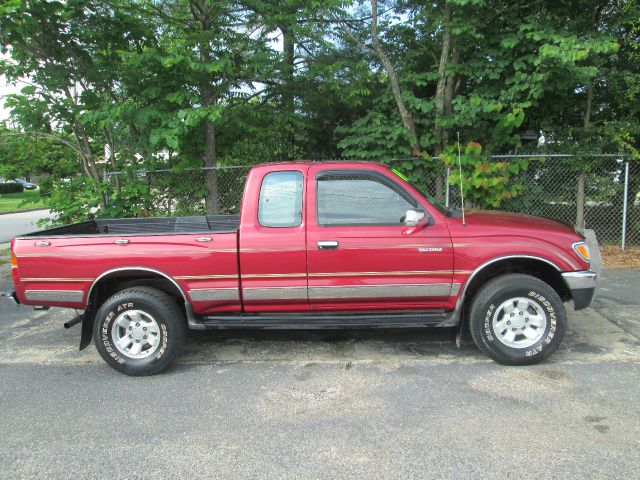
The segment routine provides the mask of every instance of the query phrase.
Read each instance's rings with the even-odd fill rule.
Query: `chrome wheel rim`
[[[492,323],[493,330],[498,340],[505,345],[512,348],[527,348],[537,343],[544,335],[547,325],[547,316],[542,306],[537,302],[531,299],[523,297],[516,297],[503,302],[497,309],[493,316]]]
[[[129,358],[136,359],[143,359],[153,354],[157,349],[160,344],[160,329],[158,324],[154,318],[146,312],[139,310],[129,310],[122,313],[114,320],[111,330],[112,339],[117,350],[123,355]]]

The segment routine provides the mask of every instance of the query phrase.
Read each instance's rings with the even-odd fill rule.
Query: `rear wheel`
[[[470,315],[470,330],[475,343],[481,351],[500,363],[510,365],[524,365],[538,363],[551,355],[559,346],[564,336],[567,321],[563,302],[553,288],[537,278],[522,274],[509,274],[493,279],[477,292],[471,304]]]
[[[94,327],[94,340],[97,348],[103,359],[115,369],[129,375],[152,375],[165,369],[180,352],[185,336],[185,323],[183,314],[172,297],[157,289],[146,287],[133,287],[118,292],[104,302],[97,312]]]

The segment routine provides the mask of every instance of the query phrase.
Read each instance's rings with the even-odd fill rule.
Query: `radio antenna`
[[[461,202],[462,220],[462,224],[466,226],[465,211],[464,203],[463,184],[462,174],[461,161],[460,136],[459,130],[457,133],[458,163],[459,167],[459,176],[460,190]]]

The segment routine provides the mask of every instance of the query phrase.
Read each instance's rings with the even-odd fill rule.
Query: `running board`
[[[264,329],[330,329],[353,328],[392,328],[415,327],[448,327],[456,325],[456,321],[451,322],[454,317],[451,312],[440,311],[418,312],[391,312],[332,314],[323,313],[275,314],[244,314],[208,316],[200,318],[199,329],[249,328]]]

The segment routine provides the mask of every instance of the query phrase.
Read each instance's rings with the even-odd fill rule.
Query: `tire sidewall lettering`
[[[496,340],[496,335],[493,329],[492,320],[497,308],[497,305],[511,296],[516,295],[524,296],[521,294],[501,294],[496,298],[494,297],[489,305],[486,309],[482,325],[482,335],[485,341],[509,352],[528,357],[533,357],[540,354],[546,346],[552,343],[557,329],[557,314],[553,305],[545,296],[534,290],[530,290],[526,296],[535,300],[546,312],[547,318],[546,335],[534,345],[526,349],[517,349],[509,347]]]
[[[107,314],[100,320],[99,338],[105,350],[109,356],[119,364],[144,363],[149,363],[161,360],[166,354],[169,345],[168,328],[160,315],[147,307],[135,301],[127,301],[119,303],[109,310]],[[113,340],[111,337],[112,324],[116,317],[128,310],[135,310],[150,311],[160,326],[160,333],[161,337],[159,350],[149,357],[141,359],[133,359],[121,354],[113,344]]]
[[[493,302],[487,310],[484,321],[483,330],[484,335],[486,340],[490,342],[493,342],[495,338],[493,334],[493,331],[491,323],[492,318],[497,307]]]
[[[534,356],[540,353],[543,349],[545,345],[549,345],[552,341],[555,335],[557,328],[557,314],[551,302],[542,295],[537,292],[532,290],[528,294],[529,297],[534,299],[539,303],[540,303],[547,313],[547,331],[545,337],[538,342],[534,347],[524,353],[527,356]]]
[[[168,344],[168,334],[166,325],[163,323],[160,324],[161,330],[161,336],[162,338],[160,347],[158,351],[155,355],[156,360],[160,360],[166,352]]]

